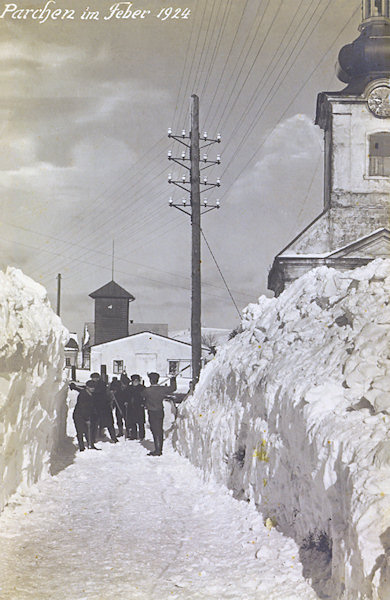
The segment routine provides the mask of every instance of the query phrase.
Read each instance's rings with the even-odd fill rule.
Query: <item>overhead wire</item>
[[[203,238],[210,253],[219,273],[226,288],[229,295],[238,314],[241,319],[241,313],[230,290],[225,278],[220,267],[212,250],[205,236],[203,229],[201,227],[200,231]]]
[[[212,53],[207,72],[203,85],[202,89],[200,92],[200,96],[204,95],[207,88],[208,83],[210,79],[211,73],[214,67],[217,54],[219,50],[222,38],[224,34],[230,13],[232,6],[232,0],[228,0],[228,1],[225,5],[225,9],[223,13],[218,35],[215,43],[213,53]]]
[[[235,126],[226,142],[224,143],[229,144],[234,137],[236,133],[249,113],[257,97],[259,91],[270,80],[270,75],[266,77],[267,73],[273,74],[276,80],[279,78],[279,73],[275,73],[274,69],[276,68],[294,37],[296,33],[299,41],[304,31],[300,32],[299,27],[307,14],[306,10],[298,26],[295,26],[295,20],[305,0],[301,0],[297,7],[292,19],[283,36],[277,49],[273,54],[271,61],[269,62],[249,100],[240,120]],[[283,43],[289,34],[290,38],[285,47],[283,49]],[[278,56],[279,50],[282,50],[282,54]],[[319,0],[318,5],[321,1],[323,0]]]
[[[246,75],[243,82],[240,85],[240,89],[232,105],[229,110],[228,115],[231,113],[239,99],[243,91],[251,73],[262,51],[274,25],[279,14],[280,10],[283,0],[280,0],[276,11],[268,27],[265,35],[263,38],[259,48],[252,62],[251,66]],[[218,129],[222,120],[222,116],[218,124]]]
[[[241,87],[240,77],[243,72],[248,58],[259,33],[268,9],[270,5],[270,0],[267,0],[264,10],[261,12],[262,4],[260,3],[257,10],[255,18],[252,24],[251,30],[249,34],[245,39],[239,55],[231,72],[231,78],[232,84],[230,92],[224,102],[218,106],[219,114],[219,119],[215,128],[219,130],[228,106],[236,89]],[[248,42],[249,44],[249,49],[248,47],[244,58],[241,62],[242,57]],[[214,116],[212,120],[216,119],[217,115]]]
[[[338,39],[354,18],[359,9],[357,8],[335,37],[331,44],[321,58],[307,76],[294,95],[290,98],[287,106],[280,116],[276,123],[277,126],[285,116],[292,104],[303,90],[312,77],[315,72],[325,59],[328,54],[334,49],[334,46]],[[272,130],[261,142],[250,156],[245,165],[231,183],[229,187],[231,189],[234,184],[252,162],[262,147],[272,134]],[[225,172],[230,164],[233,161],[230,161],[229,165],[226,167]]]
[[[217,93],[226,70],[227,66],[229,63],[233,48],[234,48],[238,33],[241,26],[246,9],[250,0],[246,0],[245,4],[242,11],[238,25],[237,25],[235,33],[233,37],[224,65],[217,83],[215,87],[214,93],[211,102],[209,103],[209,107],[207,113],[205,117],[205,123],[208,122],[209,117],[211,109],[215,101]]]
[[[253,124],[258,122],[260,117],[271,102],[273,93],[279,89],[286,77],[290,72],[293,65],[307,43],[324,14],[332,0],[328,0],[327,5],[320,15],[312,29],[311,32],[304,42],[297,55],[295,55],[294,60],[291,64],[286,73],[282,76],[282,71],[279,73],[279,77],[275,79],[274,83],[268,92],[248,127],[247,128],[245,133],[236,147],[235,154],[240,150],[250,134],[253,130]],[[282,67],[282,70],[286,67],[296,47],[296,44]],[[290,99],[288,106],[278,121],[279,123],[292,103]],[[232,162],[234,157],[232,157],[226,166],[224,172],[228,170]],[[317,10],[322,1],[323,0],[319,0],[315,10]],[[298,96],[302,88],[299,91],[294,97],[294,99]],[[313,18],[315,12],[312,15]]]
[[[212,8],[208,22],[205,34],[205,42],[203,45],[201,53],[199,60],[198,67],[192,85],[194,93],[197,93],[197,87],[198,77],[202,74],[207,56],[210,46],[212,40],[215,34],[215,30],[217,25],[217,19],[213,20],[214,10],[217,6],[217,0],[213,0]],[[218,9],[216,12],[217,16],[220,11],[221,5],[225,0],[219,0],[219,4]],[[209,35],[210,28],[212,23],[213,27],[211,35]]]

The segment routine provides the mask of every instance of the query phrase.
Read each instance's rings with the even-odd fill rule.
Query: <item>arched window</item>
[[[364,8],[364,12],[363,19],[367,19],[371,17],[381,17],[390,18],[390,14],[389,12],[390,8],[390,4],[389,0],[365,0],[364,5],[363,3]]]
[[[390,177],[390,132],[379,132],[369,136],[369,176],[375,176]]]

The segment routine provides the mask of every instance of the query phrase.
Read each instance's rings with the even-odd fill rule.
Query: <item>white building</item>
[[[130,336],[91,346],[91,371],[100,372],[103,364],[110,381],[114,376],[119,378],[122,373],[132,374],[137,373],[148,383],[147,373],[152,371],[160,374],[161,381],[165,379],[171,374],[180,373],[177,379],[178,391],[187,393],[192,376],[191,369],[191,344],[154,333],[145,331]],[[203,354],[205,358],[209,352],[205,348]]]

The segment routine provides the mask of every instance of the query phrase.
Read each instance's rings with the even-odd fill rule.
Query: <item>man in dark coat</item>
[[[95,402],[97,414],[97,429],[95,426],[94,430],[95,440],[97,433],[101,438],[104,434],[104,430],[107,426],[112,442],[116,443],[118,441],[116,436],[113,419],[111,403],[110,397],[109,397],[106,384],[101,378],[99,373],[91,373],[91,379],[95,382],[95,386],[93,394],[93,398]]]
[[[116,416],[119,433],[117,434],[121,436],[123,435],[123,423],[125,426],[126,437],[129,437],[129,425],[128,420],[130,399],[129,380],[127,375],[121,375],[119,388],[115,391],[116,407]]]
[[[158,373],[153,372],[148,374],[150,382],[150,387],[145,388],[145,405],[148,411],[149,423],[153,435],[155,450],[147,455],[152,456],[158,456],[162,455],[163,439],[163,421],[164,415],[163,404],[163,400],[168,394],[173,393],[176,389],[176,377],[171,377],[169,386],[158,385],[159,377]]]
[[[77,438],[80,452],[85,450],[84,439],[84,435],[86,438],[88,447],[95,449],[94,440],[92,436],[93,424],[96,420],[96,408],[93,399],[93,394],[95,385],[93,381],[89,379],[86,383],[85,388],[80,391],[78,395],[76,405],[73,414],[73,418],[76,430]]]
[[[109,387],[110,392],[113,405],[115,412],[116,420],[118,431],[118,437],[123,435],[123,414],[119,407],[117,396],[119,391],[121,387],[120,381],[114,376]]]
[[[136,439],[143,440],[145,437],[145,387],[141,382],[141,377],[137,374],[133,374],[131,377],[131,384],[129,387],[130,396],[129,411],[129,419],[130,439]]]

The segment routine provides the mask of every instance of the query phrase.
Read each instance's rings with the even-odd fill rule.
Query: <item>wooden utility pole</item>
[[[191,317],[192,370],[193,386],[195,386],[199,379],[201,367],[201,228],[200,193],[200,168],[199,163],[200,159],[199,140],[199,99],[197,95],[192,95],[190,145],[190,156],[191,172],[190,170],[191,204],[192,246],[192,292]]]
[[[190,216],[191,220],[192,240],[192,261],[191,276],[192,283],[191,324],[192,364],[192,387],[194,388],[199,379],[201,368],[201,235],[201,214],[220,207],[219,199],[215,204],[208,204],[206,197],[201,205],[200,194],[220,185],[219,177],[216,183],[209,183],[206,176],[201,182],[200,171],[220,163],[220,156],[218,155],[216,160],[209,160],[206,153],[200,158],[200,149],[221,141],[220,135],[215,139],[209,139],[205,131],[202,138],[199,133],[199,97],[194,94],[191,98],[191,130],[189,136],[184,129],[181,135],[173,135],[171,129],[168,130],[168,137],[172,138],[189,149],[189,158],[186,151],[182,152],[181,157],[172,157],[172,151],[168,151],[168,159],[190,171],[190,178],[188,182],[184,174],[180,180],[173,180],[172,175],[168,175],[168,182],[173,184],[190,194],[190,207],[185,197],[179,205],[170,199],[169,204]],[[185,163],[190,161],[190,167]],[[189,182],[190,187],[185,187]]]
[[[60,311],[61,293],[61,274],[58,274],[57,277],[57,309],[56,313],[59,317],[60,315]]]

